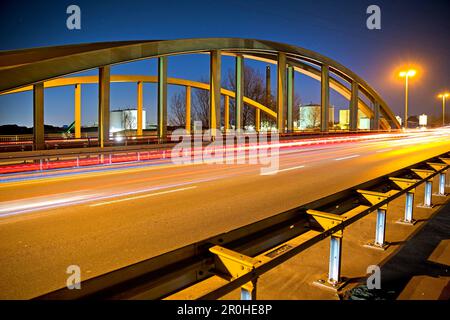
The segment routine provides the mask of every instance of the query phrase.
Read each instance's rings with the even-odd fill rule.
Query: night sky
[[[366,80],[384,99],[396,114],[403,115],[404,97],[404,82],[397,76],[399,68],[413,66],[420,72],[411,80],[410,115],[423,113],[440,115],[440,101],[436,97],[439,92],[450,89],[450,1],[367,1],[363,0],[347,1],[303,0],[289,1],[278,0],[266,1],[239,0],[217,1],[179,1],[171,0],[77,1],[2,1],[0,5],[0,50],[5,50],[90,42],[129,40],[172,39],[202,37],[237,37],[270,40],[295,45],[316,51],[343,64]],[[45,90],[45,123],[56,125],[70,124],[73,120],[73,87]],[[32,125],[32,93],[22,93],[17,95],[0,96],[0,125],[15,123],[28,126]],[[204,55],[169,58],[169,76],[195,80],[208,79],[209,57]],[[111,105],[112,109],[135,106],[135,84],[112,84]],[[299,75],[296,79],[295,89],[303,103],[320,102],[320,87],[317,81]],[[89,125],[96,121],[97,86],[83,86],[83,125]],[[156,60],[144,61],[113,67],[112,74],[156,74]],[[66,8],[71,4],[79,4],[82,14],[82,29],[74,31],[66,29]],[[155,122],[156,85],[149,84],[144,87],[144,106],[148,114],[147,121]],[[366,26],[366,7],[375,3],[381,7],[381,30],[369,30]],[[336,94],[331,94],[331,103],[337,107],[347,107],[348,102]],[[223,78],[233,66],[233,58],[223,57]],[[263,73],[265,64],[252,61],[251,66]],[[179,89],[171,86],[168,95],[173,95]]]

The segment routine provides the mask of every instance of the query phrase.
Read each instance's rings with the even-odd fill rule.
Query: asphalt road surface
[[[430,132],[419,132],[401,138],[295,147],[280,150],[279,168],[267,170],[267,165],[255,164],[205,164],[175,165],[167,161],[156,162],[152,165],[141,165],[58,171],[54,173],[20,175],[1,177],[0,190],[0,299],[28,299],[65,286],[68,266],[77,264],[81,269],[82,279],[90,278],[177,248],[184,245],[251,223],[431,157],[450,151],[450,129]],[[261,167],[266,167],[265,174],[261,173]]]

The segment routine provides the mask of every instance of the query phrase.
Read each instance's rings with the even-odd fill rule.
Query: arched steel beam
[[[55,79],[44,82],[44,89],[81,84],[98,84],[98,76],[80,76],[78,77],[68,77]],[[112,75],[110,81],[113,83],[128,83],[132,82],[157,83],[157,76],[133,75]],[[210,91],[210,85],[206,83],[198,82],[190,80],[175,78],[168,78],[168,84],[195,88]],[[252,107],[259,109],[276,120],[277,114],[272,110],[261,104],[247,97],[244,97],[244,103]],[[2,93],[1,95],[23,92],[33,90],[33,86],[28,86]],[[235,99],[235,92],[222,88],[221,90],[221,94]]]
[[[281,52],[286,53],[288,58],[301,59],[318,66],[327,65],[331,71],[343,78],[356,81],[362,90],[380,104],[380,108],[397,128],[401,128],[391,111],[378,93],[369,86],[365,81],[343,65],[329,58],[310,50],[286,44],[262,40],[231,38],[204,38],[202,39],[189,39],[154,41],[135,41],[111,43],[100,43],[22,50],[0,52],[0,77],[2,81],[0,85],[0,93],[25,86],[53,79],[70,74],[114,64],[155,57],[180,54],[204,52],[214,50],[277,54]]]

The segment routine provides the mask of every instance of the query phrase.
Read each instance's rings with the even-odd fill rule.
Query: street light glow
[[[412,77],[416,75],[417,71],[414,69],[410,69],[406,71],[401,71],[399,74],[400,77]]]

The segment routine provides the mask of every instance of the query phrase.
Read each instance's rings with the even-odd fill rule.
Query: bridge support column
[[[329,115],[329,66],[327,65],[322,65],[321,72],[321,131],[323,132],[327,132],[329,128],[328,129]]]
[[[290,65],[287,69],[287,130],[289,133],[293,132],[293,118],[294,96],[294,68]]]
[[[278,73],[277,80],[277,128],[279,133],[285,133],[285,116],[286,106],[285,108],[286,102],[286,54],[280,52],[278,54],[277,75]]]
[[[237,55],[236,58],[235,74],[236,79],[235,80],[236,84],[235,93],[235,130],[238,131],[243,129],[242,120],[242,115],[244,103],[243,104],[244,88],[244,59],[242,55]]]
[[[34,85],[33,86],[33,138],[34,150],[40,150],[45,149],[44,122],[44,83],[39,83]]]
[[[374,104],[374,119],[373,117],[371,124],[372,122],[372,130],[380,130],[380,106],[379,102],[375,101]]]
[[[99,145],[102,149],[109,140],[110,114],[110,66],[99,67],[99,93],[98,126],[98,137]]]
[[[158,139],[160,143],[165,141],[167,137],[167,57],[163,56],[158,58],[158,106],[157,117],[158,121],[157,132]]]
[[[219,132],[220,135],[221,121],[221,62],[221,53],[218,49],[210,52],[210,109],[209,116],[211,135],[213,140]]]
[[[267,65],[266,68],[266,87],[265,92],[266,96],[265,99],[265,103],[266,107],[271,108],[271,86],[271,74],[270,65]]]
[[[185,113],[186,113],[185,116],[186,121],[185,126],[186,134],[190,134],[191,132],[191,88],[190,86],[186,86],[185,103],[186,108]]]
[[[81,84],[76,84],[75,87],[74,116],[74,126],[75,138],[80,140],[81,136]]]
[[[143,83],[144,82],[140,81],[137,84],[137,136],[142,136],[143,134]]]
[[[225,95],[224,100],[224,129],[225,133],[229,131],[229,125],[230,121],[229,112],[229,98],[231,98],[227,95]]]
[[[352,131],[357,131],[358,129],[358,90],[359,92],[358,84],[356,81],[352,81],[351,86],[351,98],[350,102],[349,119],[349,130]]]
[[[241,287],[241,300],[255,300],[257,299],[256,295],[257,289],[257,280],[255,279],[254,281],[250,282],[245,285]]]
[[[260,132],[261,120],[261,111],[258,107],[255,111],[255,130],[256,132]]]

